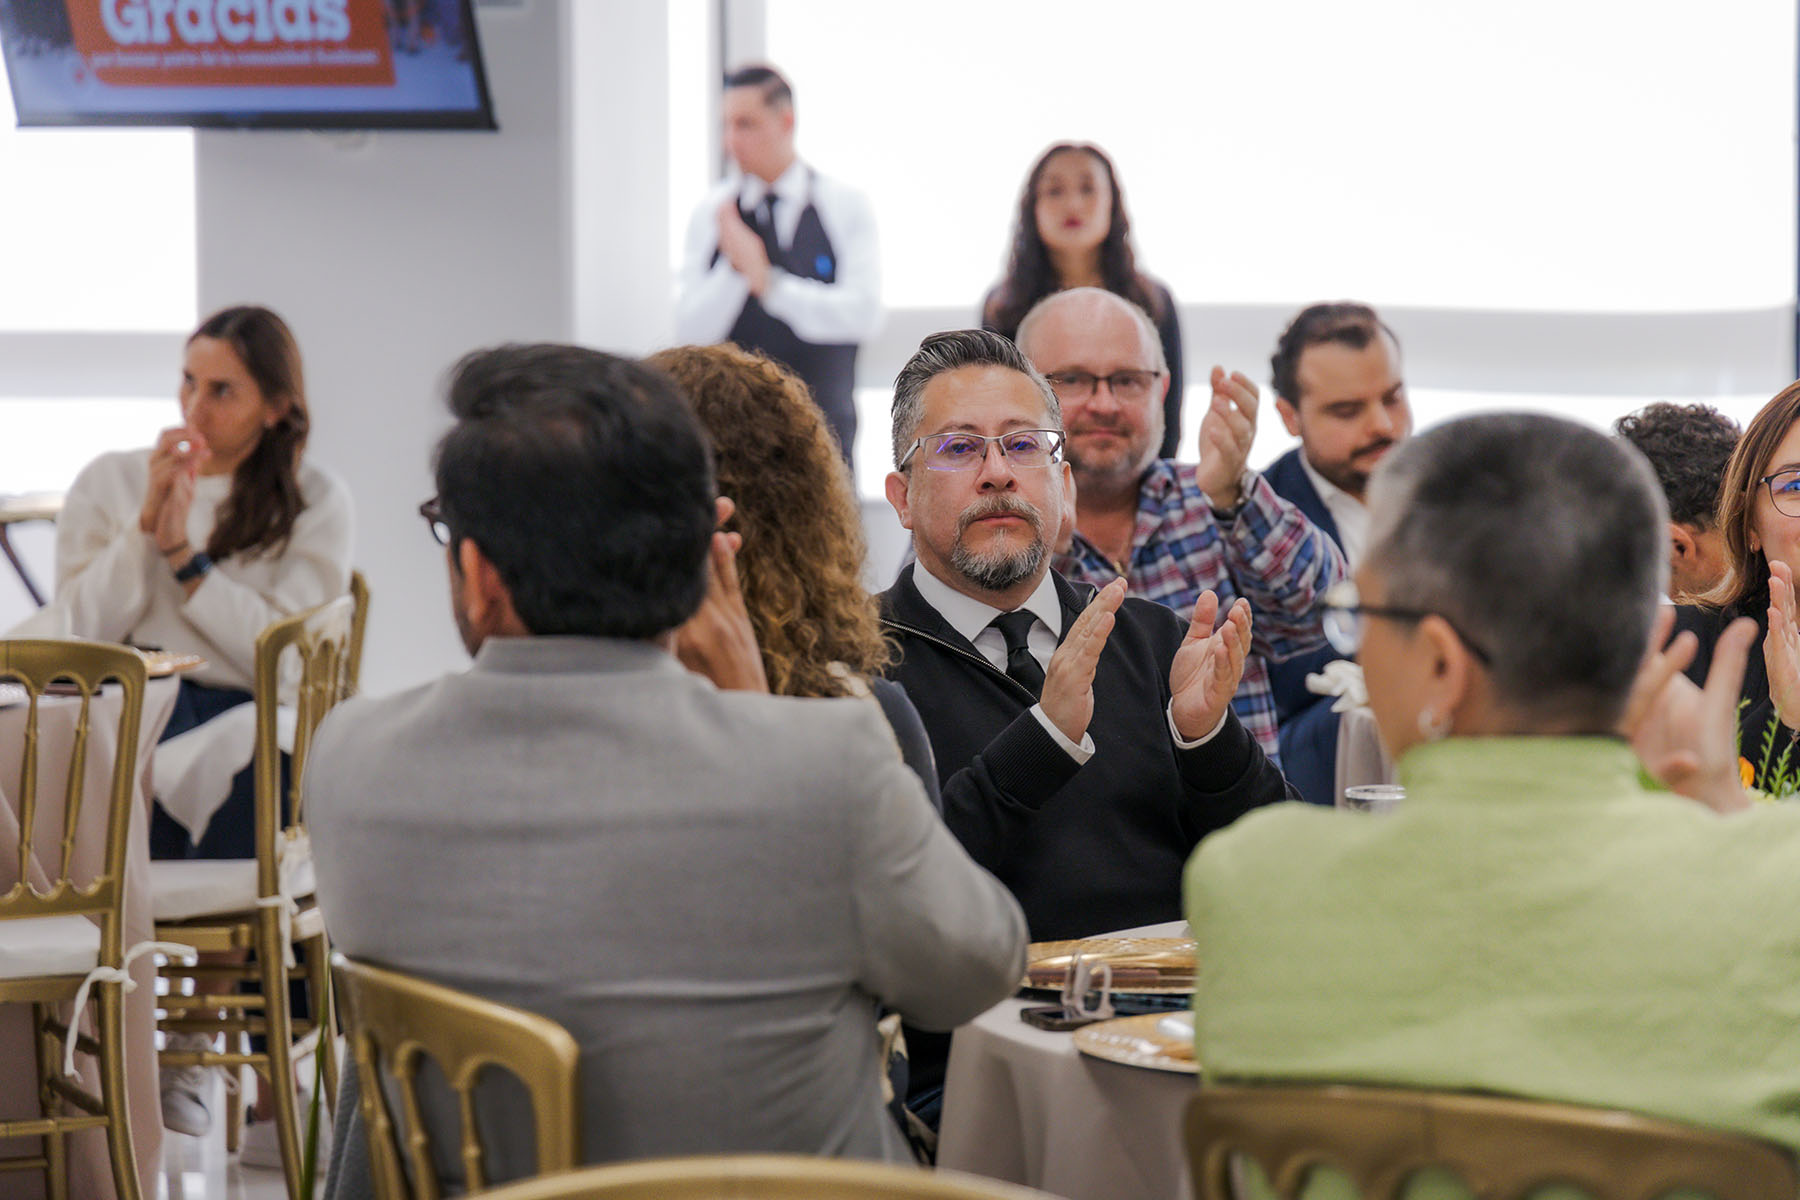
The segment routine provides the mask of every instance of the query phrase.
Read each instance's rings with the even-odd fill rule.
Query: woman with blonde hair
[[[672,377],[692,403],[714,447],[722,518],[712,560],[713,585],[701,610],[682,630],[676,649],[684,662],[722,686],[802,697],[870,696],[882,705],[903,756],[938,805],[937,776],[922,723],[902,688],[878,675],[891,658],[874,601],[860,580],[867,550],[852,482],[826,423],[802,380],[768,358],[727,345],[665,349],[646,360]]]

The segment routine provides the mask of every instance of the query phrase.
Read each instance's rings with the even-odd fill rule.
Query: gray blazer
[[[718,691],[651,644],[559,637],[489,639],[469,670],[395,696],[347,702],[321,726],[304,782],[321,905],[339,950],[557,1019],[580,1043],[584,1155],[589,1162],[709,1152],[781,1151],[908,1161],[908,1151],[883,1106],[874,1009],[884,1003],[923,1028],[951,1029],[1010,994],[1023,971],[1025,924],[1009,892],[968,858],[927,802],[877,705],[865,700],[804,700]]]

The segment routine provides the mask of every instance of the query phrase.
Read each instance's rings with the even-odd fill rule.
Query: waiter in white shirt
[[[815,171],[796,156],[793,94],[787,80],[771,67],[757,65],[734,71],[724,78],[724,144],[738,171],[711,190],[690,223],[676,306],[676,336],[686,343],[729,341],[780,361],[805,380],[837,437],[846,460],[851,460],[855,431],[854,381],[857,346],[877,330],[881,321],[878,247],[872,211],[862,194]]]

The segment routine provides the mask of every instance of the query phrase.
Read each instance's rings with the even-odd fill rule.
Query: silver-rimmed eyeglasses
[[[1762,477],[1758,482],[1768,488],[1772,503],[1778,512],[1790,516],[1800,516],[1800,468],[1790,467]]]
[[[902,471],[917,454],[927,469],[942,471],[968,471],[978,469],[988,456],[988,446],[995,445],[1012,466],[1022,468],[1044,468],[1061,461],[1065,437],[1061,431],[1046,429],[1019,429],[991,436],[965,432],[940,433],[917,439],[898,465]]]
[[[1363,605],[1354,583],[1345,579],[1328,589],[1321,600],[1323,631],[1334,650],[1348,658],[1354,658],[1360,648],[1367,617],[1413,622],[1417,622],[1429,616],[1436,616],[1442,619],[1483,665],[1492,666],[1492,657],[1444,614],[1430,609],[1389,606]]]

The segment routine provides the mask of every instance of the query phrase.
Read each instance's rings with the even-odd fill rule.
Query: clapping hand
[[[1621,727],[1648,773],[1672,790],[1724,813],[1748,806],[1738,772],[1737,715],[1742,679],[1757,626],[1747,617],[1732,622],[1718,639],[1704,689],[1681,674],[1697,653],[1697,638],[1686,631],[1664,646],[1674,618],[1674,609],[1662,606],[1654,624],[1650,644],[1627,704]]]
[[[1241,372],[1227,373],[1222,366],[1213,366],[1211,374],[1212,397],[1200,427],[1200,461],[1196,471],[1196,481],[1215,509],[1225,510],[1236,508],[1242,500],[1240,484],[1254,439],[1259,400],[1257,387]]]
[[[1194,741],[1209,734],[1219,723],[1237,689],[1251,641],[1251,616],[1248,601],[1240,597],[1234,602],[1224,622],[1213,630],[1219,602],[1213,590],[1204,591],[1196,603],[1186,636],[1173,661],[1170,677],[1171,713],[1176,730],[1185,741]]]
[[[720,689],[768,693],[769,687],[759,647],[738,580],[734,557],[742,544],[742,534],[715,529],[709,550],[707,593],[695,614],[676,631],[675,655],[688,670],[707,677]],[[716,500],[717,524],[724,525],[736,509],[731,499],[722,496]]]
[[[1115,623],[1115,614],[1125,596],[1126,584],[1123,578],[1117,578],[1100,590],[1073,624],[1049,661],[1040,695],[1040,704],[1045,715],[1070,742],[1081,744],[1093,715],[1094,699],[1092,687],[1099,656]]]
[[[717,212],[719,251],[728,261],[734,271],[745,279],[752,295],[760,297],[767,288],[771,269],[767,251],[762,239],[742,218],[734,197],[722,202]]]
[[[1780,721],[1790,729],[1800,729],[1800,628],[1797,624],[1794,582],[1791,568],[1786,562],[1772,561],[1770,565],[1768,631],[1763,644],[1770,694]]]

